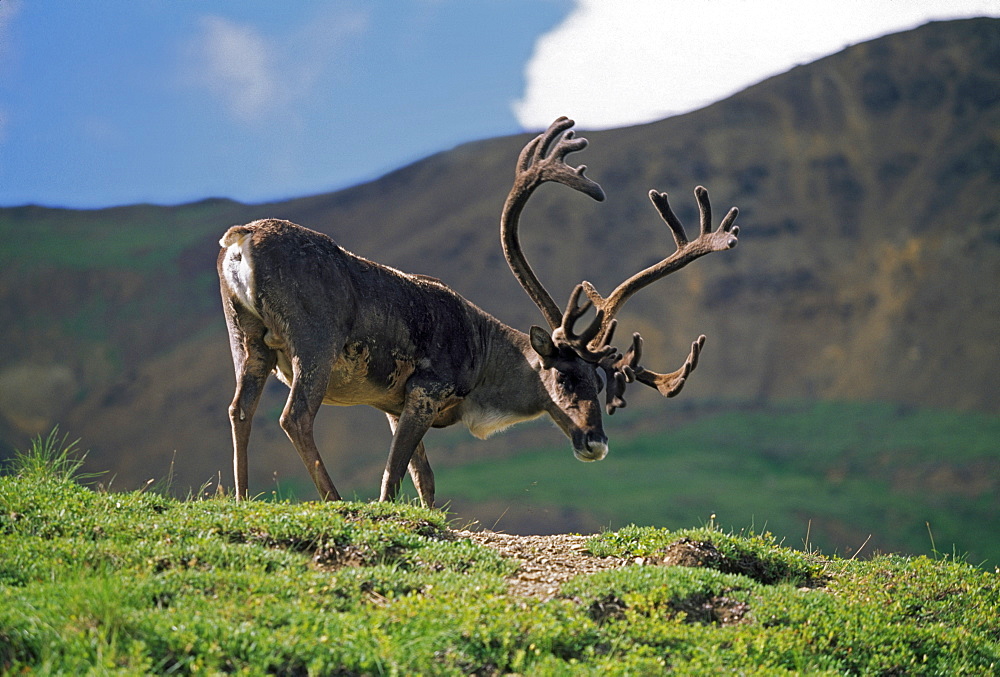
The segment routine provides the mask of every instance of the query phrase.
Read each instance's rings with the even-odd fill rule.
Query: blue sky
[[[878,35],[919,25],[928,19],[1000,14],[999,0],[818,0],[808,3],[767,0],[357,0],[299,2],[196,0],[105,0],[97,3],[56,0],[0,0],[0,205],[41,204],[55,206],[98,207],[139,202],[174,204],[218,195],[255,203],[347,187],[462,142],[541,128],[560,113],[575,117],[581,128],[605,128],[644,122],[700,107],[772,75]]]

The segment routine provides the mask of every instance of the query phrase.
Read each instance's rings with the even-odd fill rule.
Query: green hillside
[[[223,497],[178,501],[155,492],[97,493],[73,480],[79,462],[50,441],[21,456],[0,479],[0,671],[11,674],[193,674],[197,673],[382,675],[413,674],[657,674],[669,669],[684,674],[990,674],[1000,665],[998,574],[945,558],[882,556],[865,562],[779,547],[767,534],[727,533],[713,526],[679,531],[631,527],[593,537],[587,547],[593,556],[622,558],[620,567],[567,580],[550,600],[520,596],[506,586],[520,564],[449,530],[443,514],[402,505],[235,502]]]

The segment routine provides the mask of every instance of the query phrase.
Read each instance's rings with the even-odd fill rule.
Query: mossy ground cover
[[[670,668],[682,674],[714,674],[721,670],[750,674],[991,674],[1000,664],[1000,583],[998,574],[948,559],[882,556],[863,562],[783,548],[770,534],[725,532],[714,525],[679,531],[633,526],[595,536],[588,545],[592,553],[626,558],[622,568],[569,580],[555,599],[545,602],[509,594],[505,579],[516,565],[491,550],[454,536],[443,513],[400,504],[237,502],[225,497],[177,500],[152,491],[119,493],[93,491],[77,473],[78,465],[51,436],[15,460],[0,479],[0,669],[10,673],[94,674],[195,673],[280,674],[656,674]],[[698,555],[683,566],[669,562],[683,552]]]

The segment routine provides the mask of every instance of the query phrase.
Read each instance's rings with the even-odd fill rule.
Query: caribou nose
[[[574,454],[577,459],[583,462],[591,462],[603,460],[606,456],[609,450],[606,438],[604,439],[588,439],[584,448],[574,448]]]

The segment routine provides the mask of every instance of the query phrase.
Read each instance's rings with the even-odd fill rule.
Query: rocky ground
[[[459,538],[467,538],[481,545],[492,548],[504,557],[519,560],[520,566],[516,573],[509,578],[510,591],[515,594],[547,600],[555,596],[563,582],[577,575],[593,573],[622,566],[627,560],[615,557],[597,557],[586,552],[586,543],[588,536],[568,534],[540,535],[517,535],[486,531],[456,531],[455,536]]]

